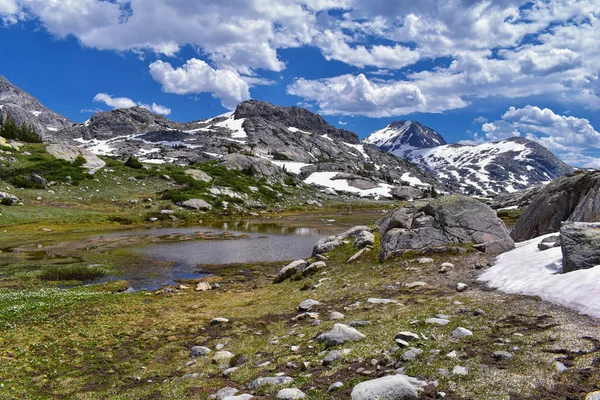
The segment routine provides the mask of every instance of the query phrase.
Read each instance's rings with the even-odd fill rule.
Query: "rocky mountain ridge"
[[[324,190],[349,192],[360,196],[413,198],[423,196],[423,191],[433,186],[448,191],[438,180],[410,162],[379,150],[376,146],[361,143],[356,133],[334,127],[318,115],[298,107],[283,107],[260,101],[252,100],[240,103],[234,112],[207,119],[183,123],[171,121],[144,108],[136,107],[97,113],[84,123],[76,124],[46,108],[34,98],[3,79],[0,83],[0,103],[19,123],[24,122],[34,126],[46,142],[80,146],[97,155],[123,158],[133,156],[147,163],[174,163],[188,165],[204,161],[216,160],[234,169],[251,168],[271,181],[282,182],[291,174],[304,183],[316,185]],[[418,190],[406,190],[409,185]]]
[[[516,137],[497,142],[475,145],[449,144],[434,130],[410,121],[397,121],[370,135],[362,142],[375,144],[381,149],[413,162],[434,175],[442,182],[451,187],[457,187],[464,193],[482,196],[492,196],[497,194],[514,192],[549,183],[553,180],[572,172],[573,168],[564,163],[542,145],[524,138]]]
[[[34,97],[12,84],[4,77],[0,74],[0,114],[10,114],[18,125],[27,124],[34,127],[43,140],[47,140],[53,136],[53,133],[72,126],[73,122],[49,109],[43,105]]]

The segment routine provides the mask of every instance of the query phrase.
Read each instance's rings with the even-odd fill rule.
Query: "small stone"
[[[404,285],[405,287],[410,289],[411,288],[416,288],[423,287],[427,286],[427,282],[417,281],[415,282],[409,283]]]
[[[198,291],[207,291],[212,289],[211,285],[207,282],[199,282],[195,290]]]
[[[356,320],[349,322],[349,324],[348,325],[352,327],[359,326],[367,326],[372,324],[372,322],[371,321],[361,320]]]
[[[261,377],[253,381],[246,386],[250,390],[255,390],[261,387],[269,385],[273,386],[278,385],[287,385],[293,383],[293,378],[285,376],[281,376],[277,377]]]
[[[228,368],[224,370],[223,369],[222,376],[227,377],[231,374],[239,369],[239,367],[230,367],[232,368]]]
[[[215,346],[215,350],[220,351],[218,350],[222,350],[225,346],[224,344],[220,343]]]
[[[330,365],[336,361],[340,361],[343,359],[343,355],[340,351],[336,350],[331,350],[323,360],[322,363],[323,366],[327,366]]]
[[[298,346],[291,346],[290,349],[290,351],[294,352],[298,352],[300,349],[300,347]]]
[[[455,375],[466,376],[468,373],[467,369],[465,367],[461,366],[455,366],[452,371],[452,374]]]
[[[408,347],[409,345],[409,343],[408,342],[401,339],[395,339],[395,343],[397,344],[401,347]]]
[[[430,318],[425,320],[425,323],[428,324],[436,325],[441,326],[447,325],[450,321],[448,319],[436,318]]]
[[[230,387],[226,387],[217,391],[215,395],[215,399],[217,400],[221,400],[226,397],[235,396],[239,391],[238,389]]]
[[[298,310],[301,311],[308,311],[315,306],[320,305],[321,303],[315,300],[312,299],[308,299],[303,301],[298,305]]]
[[[343,387],[343,383],[338,381],[339,382],[335,382],[329,386],[328,391],[330,393],[338,390]]]
[[[480,316],[485,314],[485,312],[484,311],[480,309],[476,309],[473,313],[474,316]]]
[[[231,359],[235,357],[236,356],[232,353],[228,351],[219,351],[214,354],[213,359],[213,363],[219,365],[221,365],[228,364]]]
[[[345,317],[344,314],[341,313],[336,311],[333,311],[330,316],[330,320],[339,320],[344,318]]]
[[[435,261],[431,258],[422,258],[418,260],[418,263],[421,264],[433,263]]]
[[[305,393],[296,388],[287,388],[279,391],[276,397],[276,399],[281,400],[294,400],[301,399],[305,397],[306,397]]]
[[[217,325],[227,323],[229,322],[229,319],[221,317],[217,317],[212,320],[211,320],[210,324],[213,325]]]
[[[195,346],[191,348],[190,354],[192,357],[205,356],[212,352],[211,351],[208,347],[200,346]]]
[[[404,341],[409,342],[415,340],[419,340],[420,336],[412,332],[407,331],[403,331],[396,334],[395,339],[400,339]]]
[[[463,292],[467,290],[468,286],[467,284],[463,283],[458,283],[456,286],[456,291],[461,292]]]
[[[441,264],[441,267],[444,267],[450,269],[455,267],[454,264],[447,262],[445,262]]]
[[[465,328],[459,327],[452,332],[452,337],[455,339],[460,339],[474,335],[473,334],[473,332]]]
[[[399,302],[396,300],[391,299],[375,298],[369,298],[367,301],[368,303],[373,304],[396,304]]]
[[[494,359],[498,360],[499,361],[507,361],[512,359],[513,357],[514,356],[510,353],[505,351],[497,351],[492,354]]]
[[[325,341],[328,347],[334,346],[342,343],[346,341],[355,341],[364,339],[365,335],[353,328],[349,326],[343,324],[335,323],[331,331],[323,334],[317,337],[318,342]]]
[[[458,355],[456,351],[454,350],[450,352],[446,355],[446,357],[454,359],[458,358]]]
[[[402,354],[401,358],[405,361],[408,361],[416,359],[417,357],[423,353],[423,350],[416,348],[411,348],[411,349]]]

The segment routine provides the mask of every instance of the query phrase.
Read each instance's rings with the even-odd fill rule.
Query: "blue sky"
[[[178,122],[206,118],[221,114],[249,97],[284,105],[300,105],[323,115],[331,124],[357,132],[361,138],[397,119],[414,119],[437,130],[450,142],[480,143],[518,135],[537,140],[574,166],[600,167],[600,34],[600,0],[493,1],[451,0],[446,1],[372,0],[290,0],[285,2],[269,0],[0,0],[0,73],[57,112],[82,123],[96,111],[141,104]]]

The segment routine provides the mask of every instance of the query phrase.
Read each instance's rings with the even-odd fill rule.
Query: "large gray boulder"
[[[419,393],[425,385],[425,382],[419,380],[405,375],[391,375],[359,383],[352,389],[351,396],[351,400],[371,400],[375,399],[388,400],[413,400],[419,398]]]
[[[46,151],[53,156],[58,159],[64,160],[72,162],[81,157],[86,160],[82,167],[87,169],[89,174],[93,174],[105,166],[105,162],[90,151],[86,149],[72,145],[58,144],[50,144],[46,147]]]
[[[379,257],[381,261],[404,253],[411,250],[466,244],[475,244],[479,250],[489,253],[496,253],[510,250],[514,248],[514,244],[504,224],[490,207],[472,198],[460,195],[444,196],[428,202],[423,202],[409,208],[402,208],[395,210],[379,222],[381,238],[381,246]]]
[[[369,237],[363,233],[365,231],[370,234],[370,228],[366,226],[360,225],[362,226],[355,226],[340,234],[331,236],[324,238],[320,239],[314,247],[312,255],[314,257],[319,254],[325,254],[342,245],[349,239],[356,239],[360,236],[365,238],[360,241],[368,241]],[[364,242],[364,246],[368,245],[368,243]]]
[[[600,222],[600,171],[589,172],[566,176],[551,183],[542,190],[533,200],[531,204],[520,218],[511,233],[511,237],[517,241],[525,241],[543,235],[559,231],[563,221],[576,222]]]
[[[206,211],[212,209],[212,207],[209,203],[204,200],[200,199],[197,199],[193,198],[195,199],[191,199],[178,203],[183,207],[188,208],[196,210]]]
[[[581,269],[588,269],[600,264],[600,223],[569,222],[562,225],[560,232],[561,249],[563,256],[563,265],[562,272],[569,272]]]
[[[284,169],[271,163],[263,158],[253,157],[237,153],[232,153],[224,156],[221,163],[229,168],[233,170],[248,171],[258,177],[264,177],[269,182],[280,182],[287,178],[288,174]]]

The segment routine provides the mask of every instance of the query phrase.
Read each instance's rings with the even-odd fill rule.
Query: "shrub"
[[[143,164],[137,159],[134,157],[130,155],[126,162],[125,161],[125,166],[135,169],[141,169],[143,168]]]
[[[47,266],[42,269],[40,275],[40,279],[48,281],[90,281],[105,276],[106,272],[102,267],[94,266],[72,265],[59,265],[55,266]]]

